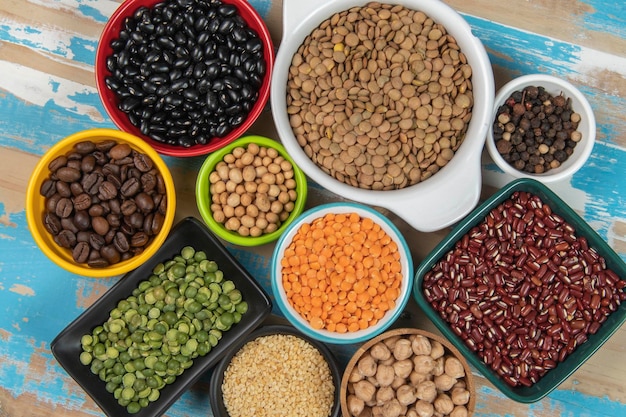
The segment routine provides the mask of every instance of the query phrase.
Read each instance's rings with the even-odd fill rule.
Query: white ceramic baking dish
[[[274,120],[282,143],[295,161],[312,180],[332,192],[342,197],[363,203],[388,209],[396,214],[417,230],[427,232],[439,230],[457,222],[473,209],[479,200],[482,182],[481,171],[481,155],[490,121],[494,98],[494,78],[489,58],[480,40],[472,34],[471,27],[457,11],[437,0],[394,0],[393,4],[400,4],[412,9],[421,11],[445,27],[450,34],[454,36],[472,68],[473,74],[472,79],[474,102],[471,118],[464,141],[450,162],[429,179],[399,190],[377,191],[354,187],[339,181],[322,171],[305,153],[297,142],[290,125],[286,107],[286,91],[289,67],[293,56],[306,37],[322,22],[334,14],[355,6],[363,6],[367,2],[362,0],[338,0],[322,2],[304,2],[296,0],[283,0],[283,38],[277,53],[273,74],[270,98]]]

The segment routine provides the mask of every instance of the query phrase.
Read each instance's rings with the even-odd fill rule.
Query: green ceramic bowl
[[[424,276],[472,229],[484,221],[490,211],[512,196],[515,191],[525,191],[539,197],[543,203],[551,208],[552,212],[560,216],[575,229],[575,236],[586,238],[589,248],[594,248],[599,256],[605,259],[607,268],[616,273],[622,280],[626,279],[626,265],[615,251],[570,207],[545,185],[533,179],[524,178],[513,181],[494,194],[453,229],[447,237],[424,259],[416,273],[413,291],[415,300],[429,318],[444,335],[448,339],[460,350],[464,357],[504,394],[514,400],[523,403],[531,403],[540,400],[556,388],[596,352],[626,320],[626,303],[622,302],[608,317],[595,333],[589,335],[587,340],[581,343],[566,357],[553,368],[548,371],[532,385],[510,385],[484,361],[479,349],[475,352],[452,328],[428,301],[425,292],[433,292],[435,287],[442,288],[437,284],[424,288]],[[504,276],[502,285],[498,289],[516,284],[512,277]],[[516,291],[519,297],[530,304],[530,295],[524,296],[522,291]],[[585,303],[584,299],[570,294],[567,299],[574,298],[581,303]],[[561,259],[570,260],[571,256],[560,252]],[[507,326],[503,334],[508,337],[511,328]],[[486,278],[495,280],[494,274],[487,274]],[[458,255],[461,259],[466,251],[462,250]],[[486,300],[488,292],[478,300]],[[442,282],[446,279],[445,275],[436,282]],[[555,279],[564,280],[558,273]],[[471,320],[465,322],[475,328]],[[539,331],[545,336],[548,331]],[[538,310],[537,317],[543,314]],[[540,322],[537,318],[532,323]],[[554,294],[555,299],[561,295]],[[468,306],[473,302],[468,300]],[[558,323],[564,325],[563,320]]]
[[[280,143],[266,137],[251,135],[240,138],[226,146],[210,154],[204,162],[199,171],[196,182],[196,200],[198,209],[203,219],[212,232],[226,241],[241,246],[256,246],[265,244],[275,241],[302,212],[306,203],[307,193],[307,180],[305,175]],[[221,161],[237,147],[246,147],[253,143],[266,148],[274,148],[287,160],[292,164],[295,174],[297,197],[294,208],[286,221],[282,222],[280,226],[276,231],[255,237],[242,235],[234,231],[229,230],[221,223],[215,220],[211,208],[212,197],[210,191],[209,176],[214,170],[217,164]]]

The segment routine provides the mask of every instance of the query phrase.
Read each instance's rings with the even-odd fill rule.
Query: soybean
[[[107,321],[95,327],[91,333],[82,336],[80,362],[86,366],[106,384],[106,388],[130,414],[136,413],[159,398],[161,390],[193,365],[194,359],[205,356],[218,344],[224,332],[241,321],[243,315],[247,312],[248,306],[233,281],[227,279],[214,261],[207,259],[206,253],[187,246],[175,257],[154,267],[151,276],[139,283],[130,296],[120,301],[110,312]]]
[[[252,143],[244,147],[238,147],[228,154],[216,165],[215,169],[209,176],[211,200],[211,209],[214,220],[223,225],[229,230],[243,236],[255,237],[274,232],[288,219],[294,209],[298,194],[294,166],[275,149]]]

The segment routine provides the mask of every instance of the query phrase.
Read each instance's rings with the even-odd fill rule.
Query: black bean
[[[253,91],[261,85],[265,68],[262,51],[262,43],[258,36],[237,13],[237,7],[214,0],[193,0],[193,7],[183,7],[177,2],[160,3],[127,20],[121,32],[109,64],[112,75],[107,85],[120,99],[118,107],[127,114],[130,122],[155,140],[187,146],[210,141],[210,133],[231,131],[226,124],[235,114],[248,112],[253,106],[249,102],[258,100],[258,92]],[[177,138],[167,138],[167,132],[174,133]],[[225,94],[218,94],[225,90],[231,90]],[[192,119],[195,126],[191,129]]]

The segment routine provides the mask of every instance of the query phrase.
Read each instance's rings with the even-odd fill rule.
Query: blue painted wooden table
[[[50,353],[50,343],[57,334],[120,278],[92,279],[69,274],[49,261],[37,248],[26,226],[24,206],[26,183],[39,157],[55,142],[76,131],[94,127],[114,127],[102,107],[95,88],[93,65],[100,30],[120,2],[108,0],[4,0],[0,3],[0,417],[43,416],[102,416],[97,406],[61,368]],[[476,0],[451,0],[446,2],[460,11],[486,46],[493,65],[497,87],[515,76],[537,72],[559,75],[581,88],[596,113],[598,128],[597,142],[588,163],[572,178],[550,187],[572,206],[626,261],[626,4],[607,0],[544,0],[524,1]],[[584,365],[548,397],[530,406],[508,400],[476,371],[478,396],[475,416],[626,416],[626,328],[622,328]],[[177,220],[189,215],[198,216],[192,189],[202,158],[182,159],[165,158],[175,178],[178,196]],[[211,416],[208,394],[208,378],[202,378],[171,407],[167,416]],[[268,266],[271,244],[253,251],[237,247],[228,247],[270,293]],[[447,231],[426,234],[416,232],[391,214],[387,213],[405,233],[416,261],[423,259]],[[281,1],[250,0],[269,26],[277,46],[281,37]],[[483,165],[485,195],[509,181],[485,155]],[[433,326],[412,304],[404,324],[434,330]],[[268,109],[250,131],[276,137]],[[339,199],[312,183],[309,205]],[[334,349],[344,363],[351,353],[350,348]]]

